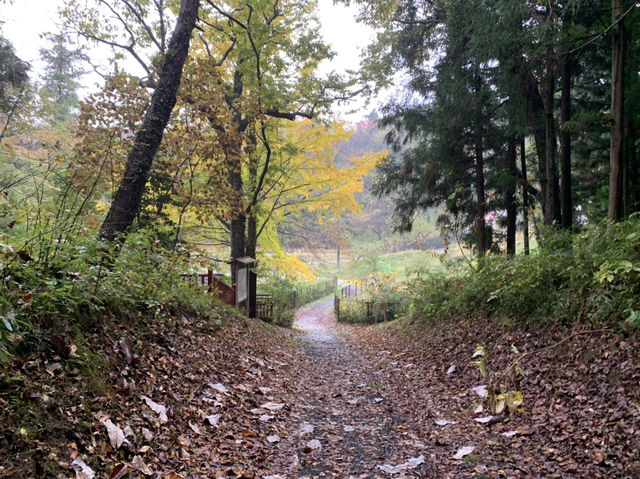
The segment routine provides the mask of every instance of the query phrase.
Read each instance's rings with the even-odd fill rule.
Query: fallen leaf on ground
[[[195,433],[199,435],[202,434],[202,433],[199,427],[195,424],[191,422],[188,422],[189,426]]]
[[[445,419],[437,419],[433,421],[436,425],[443,426],[451,424],[456,424],[456,421]]]
[[[210,425],[215,426],[217,425],[220,419],[220,414],[214,414],[205,417],[205,421],[207,421]]]
[[[389,464],[379,465],[376,467],[384,472],[392,474],[396,474],[406,470],[415,469],[419,465],[424,463],[424,456],[420,454],[420,456],[413,458],[408,459],[405,463],[399,464],[394,466]]]
[[[479,396],[485,399],[488,395],[487,386],[485,385],[482,385],[471,388],[471,391],[475,393]]]
[[[164,423],[168,421],[168,418],[166,412],[166,407],[155,402],[147,396],[142,395],[141,397],[145,402],[153,411],[157,413],[161,422]]]
[[[228,389],[222,384],[221,383],[217,383],[215,384],[210,384],[210,387],[215,390],[221,393],[228,393]]]
[[[315,439],[308,441],[307,446],[311,449],[319,449],[321,448],[321,444],[319,440]]]
[[[483,417],[476,418],[473,420],[477,422],[483,424],[491,422],[494,417],[495,416],[487,416]]]
[[[82,459],[82,458],[78,456],[74,460],[71,464],[71,466],[74,470],[76,474],[76,479],[94,479],[95,475],[94,471],[88,466],[86,464]]]
[[[282,409],[285,405],[284,403],[280,403],[268,402],[261,405],[260,408],[266,409],[272,411],[278,411]]]
[[[144,463],[143,459],[139,456],[134,456],[133,460],[132,461],[132,466],[137,470],[144,474],[144,475],[151,476],[154,474],[152,470]]]
[[[110,441],[111,446],[116,450],[123,444],[125,440],[125,436],[123,430],[114,424],[110,419],[106,419],[103,423],[107,430]]]
[[[310,424],[305,424],[301,427],[300,432],[301,435],[312,433],[313,433],[314,429],[314,426]]]
[[[459,448],[455,455],[452,458],[458,460],[470,454],[475,450],[474,446],[466,446]]]
[[[124,463],[120,463],[116,465],[112,471],[111,476],[110,474],[109,479],[120,479],[129,473],[129,468],[127,464]]]

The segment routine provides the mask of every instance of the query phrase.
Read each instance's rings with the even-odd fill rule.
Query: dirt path
[[[296,324],[304,333],[302,345],[307,361],[298,384],[298,399],[291,411],[294,427],[283,450],[296,451],[292,457],[283,459],[289,462],[287,476],[315,478],[328,477],[355,478],[398,477],[424,477],[428,475],[427,465],[421,463],[426,455],[425,446],[413,435],[401,416],[394,411],[392,398],[388,397],[378,384],[382,371],[375,370],[359,356],[340,332],[333,317],[333,297],[305,307],[298,311]]]

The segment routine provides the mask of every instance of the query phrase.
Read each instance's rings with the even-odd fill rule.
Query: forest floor
[[[297,434],[289,434],[283,450],[295,450],[291,473],[276,477],[332,477],[357,478],[410,477],[440,478],[537,477],[543,478],[640,477],[640,365],[637,339],[621,337],[606,330],[583,334],[585,330],[541,330],[529,332],[500,326],[488,321],[453,321],[449,324],[412,323],[406,320],[369,327],[335,324],[332,299],[300,309],[296,324],[303,332],[304,367],[298,370],[296,401],[291,410]],[[486,346],[489,373],[494,377],[519,358],[524,374],[518,385],[525,398],[522,406],[514,415],[491,415],[482,394],[487,382],[471,362],[477,345]],[[514,353],[513,345],[530,356]]]
[[[139,477],[185,478],[449,478],[538,477],[543,478],[640,477],[640,368],[638,339],[604,331],[586,334],[562,329],[530,331],[501,327],[489,321],[453,321],[438,325],[402,320],[370,327],[338,325],[333,318],[333,300],[328,298],[299,309],[295,330],[284,330],[238,316],[223,307],[211,311],[221,319],[192,318],[176,313],[132,326],[106,320],[91,336],[52,338],[53,351],[39,351],[13,365],[10,373],[21,386],[0,393],[0,477],[103,478],[115,479]],[[480,343],[486,347],[489,371],[494,375],[513,362],[512,345],[529,354],[519,360],[526,374],[518,386],[525,399],[520,411],[509,417],[491,417],[481,391],[486,382],[471,363],[473,352]],[[86,363],[92,356],[100,367]]]

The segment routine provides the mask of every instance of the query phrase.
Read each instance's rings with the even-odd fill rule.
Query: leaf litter
[[[504,329],[492,323],[453,323],[433,329],[423,324],[419,330],[335,325],[330,317],[330,304],[318,303],[300,312],[305,337],[238,317],[228,318],[221,328],[202,318],[161,318],[162,323],[145,332],[106,322],[86,344],[110,360],[104,378],[110,393],[82,402],[84,377],[74,368],[75,357],[38,357],[30,364],[42,364],[41,369],[18,365],[12,375],[23,375],[33,386],[31,409],[57,404],[48,414],[59,414],[66,425],[35,441],[24,427],[16,428],[12,441],[15,448],[24,447],[20,469],[5,468],[6,477],[40,477],[25,459],[47,446],[47,468],[59,467],[58,475],[92,479],[97,475],[117,479],[130,475],[176,479],[190,477],[234,478],[285,477],[361,477],[372,472],[410,477],[595,477],[640,477],[640,463],[636,447],[640,421],[638,340],[613,336],[580,336],[523,363],[527,374],[521,385],[523,401],[518,413],[497,422],[476,416],[487,409],[487,400],[471,390],[479,381],[478,371],[463,358],[469,358],[479,343],[491,353],[490,371],[501,371],[513,361],[512,343],[521,351],[543,348],[567,334],[557,330],[540,334]],[[131,342],[126,355],[116,338],[126,337]],[[457,364],[455,374],[447,374],[446,365]]]

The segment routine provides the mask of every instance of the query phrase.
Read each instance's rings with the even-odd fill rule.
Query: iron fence
[[[336,279],[328,279],[330,280],[320,281],[315,284],[298,288],[282,293],[280,298],[279,298],[285,309],[292,310],[321,298],[325,297],[335,292]]]
[[[344,299],[336,295],[334,299],[334,304],[336,320],[340,322],[363,324],[374,324],[392,320],[407,314],[408,310],[406,301],[378,301],[358,299],[353,297]]]

